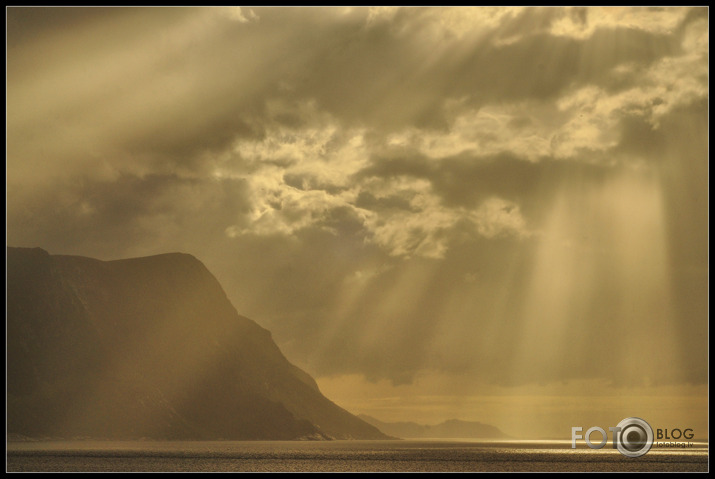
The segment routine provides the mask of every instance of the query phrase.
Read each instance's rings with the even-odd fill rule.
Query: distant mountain
[[[7,437],[203,439],[320,439],[335,438],[384,439],[388,436],[324,398],[312,377],[287,361],[273,341],[269,332],[236,312],[218,282],[199,260],[187,254],[170,254],[106,262],[84,257],[50,255],[40,248],[7,248]]]
[[[443,438],[502,439],[509,437],[497,428],[493,426],[477,422],[471,422],[452,419],[436,425],[423,425],[413,422],[384,422],[367,415],[361,414],[357,416],[366,422],[375,426],[385,433],[392,436],[403,438]]]

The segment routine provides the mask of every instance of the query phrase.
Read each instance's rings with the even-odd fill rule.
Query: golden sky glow
[[[365,412],[383,420],[435,422],[454,417],[491,423],[514,435],[570,434],[570,425],[612,425],[632,415],[670,424],[692,424],[707,436],[709,20],[707,8],[12,8],[7,8],[7,240],[10,246],[41,246],[53,254],[72,254],[111,259],[178,251],[194,254],[217,276],[237,310],[270,330],[286,357],[316,377],[326,395],[355,413]]]

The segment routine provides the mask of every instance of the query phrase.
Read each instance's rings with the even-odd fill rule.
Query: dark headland
[[[384,433],[338,406],[322,395],[313,379],[285,358],[267,331],[253,321],[238,314],[215,277],[194,256],[176,253],[114,261],[102,261],[84,257],[51,255],[40,248],[7,248],[7,437],[56,438],[235,440],[251,439],[282,440],[305,439],[388,439]]]

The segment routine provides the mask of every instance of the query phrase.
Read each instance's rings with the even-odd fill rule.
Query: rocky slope
[[[325,399],[310,376],[287,361],[273,341],[269,332],[236,312],[216,279],[197,258],[182,253],[106,262],[84,257],[50,255],[40,248],[7,248],[7,435],[68,438],[245,439],[357,438],[362,439],[387,438],[377,429]]]

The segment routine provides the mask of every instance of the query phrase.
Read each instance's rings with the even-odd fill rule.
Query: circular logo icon
[[[654,437],[652,428],[645,420],[635,417],[623,419],[617,426],[621,429],[618,433],[617,448],[623,455],[630,457],[639,457],[647,453],[652,446]]]

